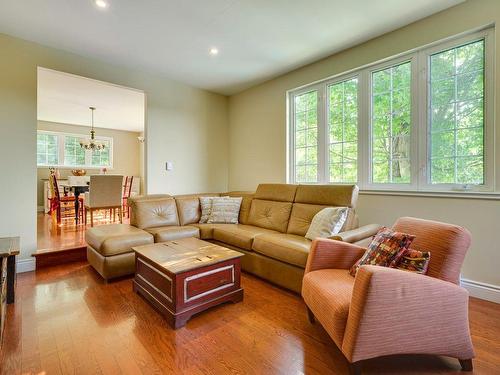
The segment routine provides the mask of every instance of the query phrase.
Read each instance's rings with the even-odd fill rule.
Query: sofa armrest
[[[312,243],[305,270],[305,273],[320,269],[349,269],[364,253],[367,249],[351,244],[335,240],[319,238]]]
[[[475,357],[470,337],[468,317],[468,292],[463,288],[455,284],[427,276],[385,267],[373,266],[363,266],[358,270],[354,283],[353,293],[342,347],[342,351],[347,358],[351,362],[392,354],[429,354],[449,356],[460,359],[470,359]]]
[[[352,230],[341,232],[329,238],[336,240],[350,243],[354,243],[365,239],[375,235],[379,230],[382,226],[378,224],[367,224],[369,225],[362,226]]]

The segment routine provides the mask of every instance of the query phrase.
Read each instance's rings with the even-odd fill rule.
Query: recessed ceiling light
[[[108,5],[106,1],[102,0],[96,0],[94,1],[97,7],[98,6],[99,8],[103,8],[103,9],[108,7]]]
[[[209,54],[213,56],[217,55],[219,52],[219,50],[217,48],[213,47],[209,49]]]

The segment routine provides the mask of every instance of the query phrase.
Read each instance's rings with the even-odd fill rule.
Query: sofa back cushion
[[[355,185],[298,185],[296,191],[294,202],[297,203],[302,203],[318,205],[323,205],[335,207],[336,206],[354,208],[356,207],[359,188]]]
[[[357,218],[354,209],[357,201],[358,189],[357,185],[298,185],[297,187],[291,214],[287,230],[287,233],[305,236],[313,218],[321,209],[328,207],[346,207],[350,208],[347,219],[341,231],[353,229],[357,227]]]
[[[324,208],[329,207],[325,205],[319,205],[299,203],[293,203],[292,209],[287,229],[287,233],[301,236],[305,236],[305,235],[309,228],[312,220],[315,215]]]
[[[129,204],[131,207],[131,212],[130,223],[135,226],[141,229],[163,226],[174,225],[179,225],[176,203],[173,197],[162,195],[157,195],[155,196],[145,196],[129,198]]]
[[[242,224],[248,224],[248,219],[250,211],[251,203],[254,196],[254,192],[238,191],[231,191],[233,192],[222,193],[221,196],[238,197],[242,197],[242,201],[241,203],[239,217],[238,221]]]
[[[285,202],[293,202],[294,200],[297,188],[297,185],[287,184],[259,184],[255,193],[254,199]]]
[[[177,198],[176,196],[175,200],[176,202],[180,225],[186,225],[199,222],[201,214],[200,207],[200,203],[199,198],[195,197]]]
[[[248,217],[248,224],[285,233],[287,229],[293,200],[297,189],[297,185],[287,184],[259,184],[251,202]]]
[[[292,202],[282,202],[258,199],[253,199],[252,201],[247,224],[281,232],[286,232],[292,206]]]
[[[199,197],[216,197],[220,195],[219,193],[202,193],[198,194],[188,194],[178,195],[174,196],[176,202],[180,225],[188,225],[194,223],[198,223],[200,219],[201,215],[201,211]]]

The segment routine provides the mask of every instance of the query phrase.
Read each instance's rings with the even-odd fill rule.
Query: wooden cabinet
[[[193,315],[212,307],[227,302],[240,302],[243,298],[243,290],[240,285],[240,258],[244,254],[194,238],[186,238],[177,240],[132,248],[136,253],[136,271],[133,285],[134,291],[140,294],[162,314],[173,328],[182,327]]]
[[[7,301],[7,257],[2,257],[0,260],[0,264],[1,270],[0,279],[0,344],[2,341],[4,328],[5,326],[6,311]]]
[[[7,238],[0,238],[0,346],[3,340],[3,333],[5,328],[7,304],[14,302],[14,294],[16,275],[15,258],[19,253],[19,237],[9,237]]]

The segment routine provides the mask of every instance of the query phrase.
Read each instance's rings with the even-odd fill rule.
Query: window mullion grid
[[[61,135],[60,135],[57,137],[58,141],[57,140],[59,152],[58,159],[58,164],[60,165],[64,165],[65,155],[64,145],[65,143],[65,136]]]
[[[342,129],[341,150],[341,159],[340,157],[341,165],[341,181],[343,182],[345,181],[344,170],[344,158],[345,152],[344,154],[345,136],[345,103],[346,99],[345,92],[345,82],[343,82],[342,85]]]
[[[363,70],[359,76],[357,96],[358,108],[357,120],[358,126],[358,183],[360,184],[360,188],[365,188],[370,182],[370,176],[372,167],[370,159],[371,159],[371,134],[370,136],[371,128],[371,100],[369,71]]]
[[[390,120],[389,153],[389,183],[393,184],[393,110],[394,112],[393,105],[394,91],[393,84],[393,73],[394,69],[393,66],[390,70]]]
[[[328,107],[326,83],[320,85],[317,89],[318,100],[317,103],[317,183],[328,183],[327,175],[328,163],[326,148],[327,141],[327,132],[328,128],[327,123],[327,115]]]
[[[289,149],[290,155],[290,180],[293,184],[297,182],[296,169],[296,136],[297,130],[296,121],[296,114],[295,101],[296,95],[290,95],[290,120],[291,130],[289,135],[290,139],[290,151]]]
[[[453,123],[454,125],[454,153],[453,157],[454,167],[454,184],[458,183],[458,148],[457,125],[457,107],[458,93],[457,58],[457,48],[454,51],[454,103],[453,107],[454,113],[453,115],[454,119]]]

